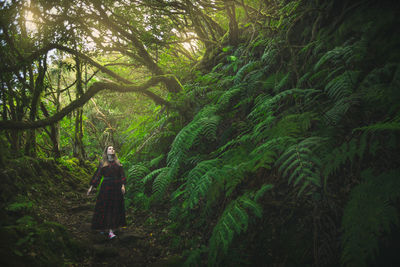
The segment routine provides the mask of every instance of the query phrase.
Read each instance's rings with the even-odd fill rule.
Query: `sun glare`
[[[26,28],[29,34],[30,33],[36,33],[37,31],[37,25],[34,20],[34,14],[30,11],[25,11],[25,16]]]

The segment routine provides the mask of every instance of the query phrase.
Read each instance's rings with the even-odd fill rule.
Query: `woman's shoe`
[[[116,236],[113,232],[109,232],[108,236],[110,240],[111,239],[112,239],[116,237]]]

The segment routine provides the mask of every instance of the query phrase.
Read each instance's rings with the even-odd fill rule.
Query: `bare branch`
[[[124,92],[142,92],[150,97],[154,95],[156,98],[152,99],[160,104],[163,104],[169,106],[169,102],[162,99],[146,89],[150,88],[165,79],[164,77],[156,77],[152,78],[145,83],[141,85],[131,85],[127,86],[119,85],[114,83],[102,82],[97,82],[91,85],[87,92],[86,92],[79,98],[73,101],[57,113],[48,118],[31,122],[32,121],[23,121],[25,122],[8,120],[4,121],[0,121],[0,130],[5,129],[33,129],[42,127],[53,124],[61,120],[65,116],[71,112],[75,109],[82,106],[87,102],[96,94],[101,91],[108,89],[113,91]]]

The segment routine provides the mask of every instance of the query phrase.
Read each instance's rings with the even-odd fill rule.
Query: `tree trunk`
[[[237,45],[239,40],[238,35],[238,26],[236,18],[235,6],[233,1],[229,0],[225,0],[225,6],[229,20],[229,43],[235,46]]]
[[[73,152],[73,156],[77,158],[82,162],[85,158],[85,152],[83,142],[83,109],[84,108],[80,107],[76,110],[75,127],[74,139]],[[80,98],[84,93],[83,91],[82,76],[81,65],[79,57],[76,57],[76,98]]]
[[[50,133],[48,133],[50,139],[52,143],[52,153],[55,158],[60,158],[61,156],[60,150],[59,147],[59,134],[58,123],[56,123],[50,125]],[[46,118],[50,117],[50,116],[46,108],[42,102],[40,105],[40,106],[43,113]]]

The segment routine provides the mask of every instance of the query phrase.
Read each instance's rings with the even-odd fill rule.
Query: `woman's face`
[[[110,145],[107,149],[107,154],[110,155],[114,155],[115,153],[115,151],[113,147],[111,146]]]

